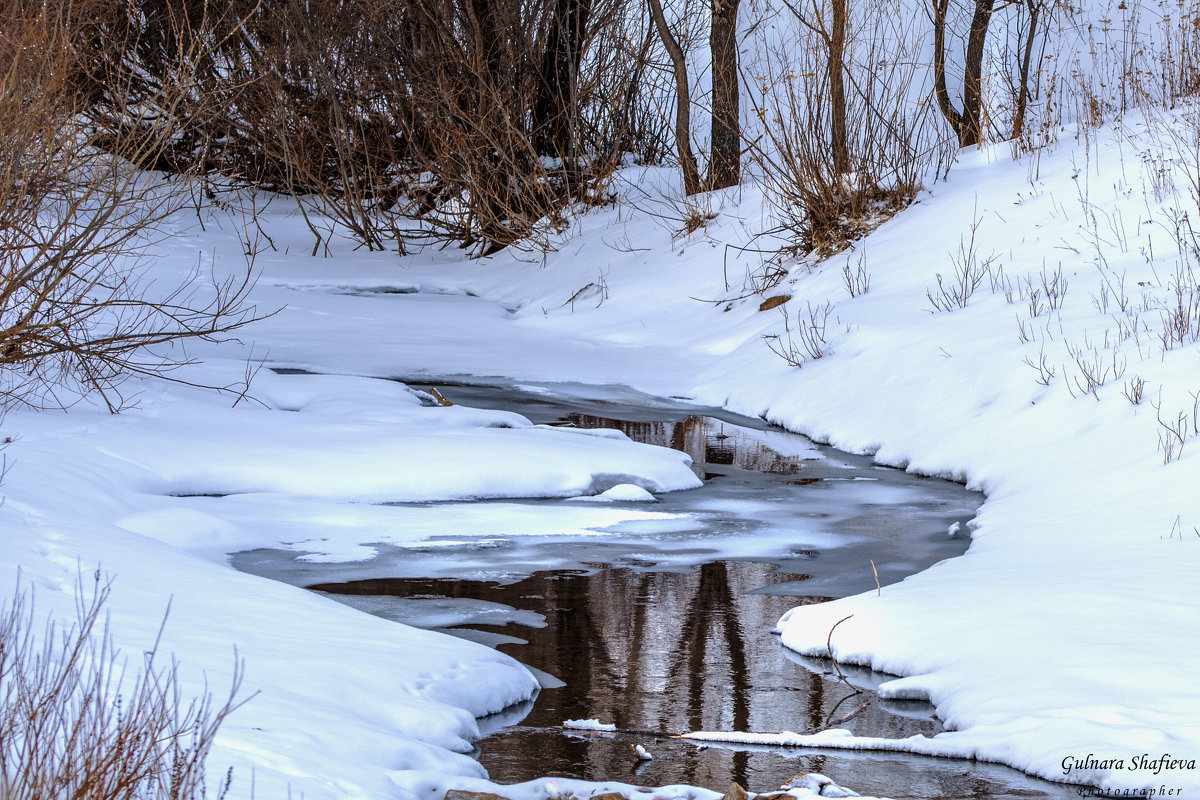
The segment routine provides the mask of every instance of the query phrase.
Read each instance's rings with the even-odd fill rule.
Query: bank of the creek
[[[819,771],[862,793],[915,798],[1072,797],[1073,790],[994,765],[881,753],[697,745],[653,736],[700,729],[769,732],[845,727],[861,735],[900,737],[943,730],[927,703],[881,701],[871,690],[889,677],[799,656],[784,649],[770,630],[788,608],[884,586],[966,550],[967,524],[983,497],[953,483],[914,476],[831,450],[753,419],[620,392],[589,393],[576,386],[564,397],[535,390],[440,383],[437,388],[453,403],[517,411],[538,423],[617,428],[633,439],[686,451],[704,487],[661,495],[653,510],[686,515],[690,524],[665,533],[632,525],[597,536],[515,537],[468,543],[432,540],[421,546],[381,548],[371,561],[349,564],[309,563],[292,551],[264,550],[235,554],[235,567],[315,589],[373,614],[497,646],[540,673],[544,688],[534,702],[482,721],[478,757],[493,780],[507,784],[549,774],[652,785],[687,783],[723,789],[732,779],[759,791],[774,787],[798,772]],[[563,720],[595,718],[641,734],[564,732]],[[649,748],[655,759],[639,762],[629,748],[636,743]]]

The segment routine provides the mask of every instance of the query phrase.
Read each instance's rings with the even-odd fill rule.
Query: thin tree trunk
[[[710,189],[718,189],[736,185],[740,180],[740,157],[741,151],[738,53],[736,36],[738,0],[712,0],[710,36],[710,49],[712,61],[712,104],[711,149],[708,182]]]
[[[584,34],[591,12],[591,0],[556,0],[554,14],[551,20],[540,73],[541,79],[538,96],[533,107],[534,141],[539,153],[566,158],[572,154],[571,120],[577,109],[577,88]]]
[[[677,95],[675,133],[676,145],[683,175],[685,194],[689,196],[701,192],[701,184],[697,164],[690,145],[690,93],[685,56],[678,42],[672,34],[666,21],[660,0],[649,0],[651,14],[660,38],[668,55],[671,60]]]
[[[849,173],[850,167],[846,126],[846,103],[844,81],[844,59],[846,28],[846,0],[832,0],[832,21],[828,57],[828,78],[830,90],[831,138],[832,153],[835,170],[840,174]]]
[[[468,0],[464,3],[465,17],[471,27],[470,33],[474,40],[476,52],[484,65],[493,85],[497,85],[500,75],[500,40],[495,20],[500,11],[488,0]]]
[[[976,0],[965,52],[962,125],[959,136],[961,146],[978,145],[982,140],[982,64],[987,33],[995,0]]]
[[[1016,110],[1014,114],[1012,138],[1019,138],[1023,132],[1027,101],[1030,95],[1029,86],[1029,78],[1032,52],[1036,36],[1038,21],[1041,9],[1041,0],[1027,0],[1027,7],[1030,14],[1029,23],[1019,75],[1018,93],[1016,100]]]
[[[954,107],[948,92],[945,67],[945,33],[947,10],[949,0],[931,0],[934,38],[934,59],[933,63],[935,84],[935,95],[939,109],[950,125],[952,130],[961,142],[961,132],[963,124],[962,116]]]
[[[948,93],[945,71],[945,34],[948,0],[931,0],[932,14],[934,29],[934,63],[935,95],[940,111],[950,124],[962,147],[979,144],[982,140],[982,65],[986,39],[995,0],[974,0],[974,11],[968,35],[964,56],[963,107],[961,112],[955,109]]]
[[[633,143],[630,139],[634,124],[637,95],[648,61],[649,52],[655,32],[647,28],[646,35],[639,50],[634,69],[624,87],[624,98],[621,103],[621,111],[619,119],[622,133],[618,139],[622,149],[633,149]]]

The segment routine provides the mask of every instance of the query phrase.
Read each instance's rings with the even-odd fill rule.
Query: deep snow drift
[[[1195,340],[1169,347],[1160,335],[1178,305],[1196,301],[1195,254],[1179,251],[1168,208],[1188,202],[1186,185],[1198,166],[1178,151],[1164,161],[1155,128],[1127,121],[1028,160],[1012,160],[1007,149],[964,153],[945,183],[938,183],[919,202],[828,263],[789,263],[787,277],[766,293],[793,296],[784,306],[794,336],[810,310],[831,303],[822,357],[797,369],[770,352],[763,335],[783,335],[780,309],[759,312],[763,295],[747,291],[764,269],[763,254],[741,247],[772,225],[753,186],[715,194],[707,200],[718,216],[690,236],[671,223],[669,170],[628,168],[617,190],[637,199],[578,216],[556,252],[538,258],[513,252],[473,263],[447,251],[401,257],[357,252],[343,243],[330,258],[310,258],[306,232],[284,200],[276,200],[260,217],[277,250],[261,252],[256,299],[263,307],[287,307],[244,332],[242,342],[197,347],[202,362],[182,373],[191,382],[235,383],[248,357],[307,372],[287,375],[261,370],[244,399],[171,384],[135,383],[140,404],[116,417],[85,403],[64,412],[9,411],[2,432],[12,438],[1,506],[0,588],[34,586],[40,610],[69,614],[74,578],[97,565],[115,577],[110,607],[116,640],[131,654],[151,643],[171,597],[165,647],[179,659],[186,686],[220,691],[237,657],[246,660],[247,688],[261,692],[223,727],[209,772],[234,765],[234,797],[426,797],[451,786],[486,786],[470,755],[475,718],[531,696],[537,683],[524,667],[486,648],[371,617],[307,592],[240,574],[225,565],[225,553],[260,546],[292,546],[342,559],[369,556],[371,543],[414,541],[439,531],[380,501],[594,495],[625,484],[656,494],[696,483],[684,456],[620,437],[535,427],[514,414],[424,405],[421,396],[383,377],[498,376],[521,382],[611,382],[760,416],[883,463],[960,479],[988,493],[965,555],[874,594],[798,609],[780,622],[784,644],[905,676],[882,687],[892,697],[928,697],[952,731],[891,747],[1001,762],[1041,776],[1113,789],[1174,788],[1200,795],[1200,771],[1134,763],[1168,755],[1200,760],[1200,612],[1193,590],[1200,565]],[[242,263],[232,221],[208,210],[209,232],[188,229],[185,217],[154,269],[185,275],[200,251],[233,269]],[[572,503],[548,523],[560,529],[602,531],[623,519],[654,518],[653,504]],[[964,308],[936,312],[937,274],[950,281],[971,247],[989,266]],[[871,276],[868,292],[852,298],[844,285],[842,265],[862,263]],[[540,783],[513,792],[535,798],[569,785]],[[1186,197],[1162,193],[1162,167]]]

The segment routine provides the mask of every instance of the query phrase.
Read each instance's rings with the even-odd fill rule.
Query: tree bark
[[[978,145],[982,140],[982,64],[986,38],[995,0],[975,0],[975,6],[965,52],[962,125],[959,136],[961,146]]]
[[[685,57],[681,47],[671,32],[665,18],[660,0],[648,0],[653,21],[671,62],[676,88],[676,107],[675,140],[683,176],[685,194],[690,196],[701,192],[701,184],[697,164],[690,145],[690,91]]]
[[[584,34],[591,12],[592,0],[556,0],[554,13],[550,21],[546,46],[540,71],[541,85],[532,109],[535,146],[541,154],[566,158],[572,154],[572,118],[577,110],[577,85],[583,47]]]
[[[844,81],[844,60],[846,29],[846,0],[831,0],[832,18],[830,35],[828,43],[828,78],[830,90],[831,146],[834,168],[840,175],[849,172],[850,166],[846,125],[846,103]]]
[[[740,128],[738,49],[736,36],[738,0],[712,0],[711,11],[710,48],[712,63],[712,104],[711,149],[708,182],[710,189],[720,189],[736,185],[740,180],[741,135]]]
[[[1012,138],[1019,138],[1023,133],[1025,113],[1029,96],[1029,79],[1032,53],[1037,31],[1038,21],[1041,9],[1041,0],[1026,0],[1026,4],[1030,14],[1029,23],[1019,75],[1018,89],[1013,124]]]

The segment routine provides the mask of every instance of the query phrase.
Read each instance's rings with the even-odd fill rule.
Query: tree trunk
[[[712,63],[712,104],[711,149],[708,182],[708,189],[720,189],[736,185],[740,180],[740,158],[741,150],[737,32],[738,0],[712,0],[710,38],[710,48]]]
[[[940,111],[950,124],[962,147],[979,144],[982,140],[982,65],[988,29],[995,0],[974,0],[974,11],[968,35],[964,56],[963,107],[961,112],[954,108],[947,89],[945,70],[945,32],[948,0],[931,0],[932,14],[934,29],[934,65],[935,95]]]
[[[1027,0],[1026,4],[1030,14],[1029,23],[1020,69],[1015,111],[1013,121],[1012,138],[1017,139],[1023,134],[1025,112],[1030,94],[1029,87],[1029,79],[1032,53],[1037,31],[1038,21],[1041,9],[1041,0]]]
[[[573,153],[571,122],[577,108],[577,86],[583,47],[584,32],[591,12],[591,0],[556,0],[554,13],[550,21],[540,74],[541,78],[538,95],[533,106],[533,123],[534,143],[540,153],[565,158]]]
[[[954,107],[948,92],[945,68],[945,46],[944,42],[948,0],[931,0],[934,31],[934,64],[935,94],[939,109],[948,122],[956,136],[961,138],[962,116]]]
[[[982,140],[982,64],[988,29],[995,0],[976,0],[965,52],[962,125],[959,136],[961,146],[978,145]]]
[[[828,78],[830,90],[831,145],[834,167],[839,174],[847,173],[850,169],[846,123],[846,103],[844,81],[844,59],[846,28],[846,0],[831,0],[832,18],[831,30],[828,45]]]
[[[676,88],[676,108],[675,141],[683,175],[685,195],[690,196],[701,192],[701,184],[697,164],[690,145],[690,93],[685,56],[678,42],[672,34],[666,21],[660,0],[649,0],[652,18],[660,38],[671,61]]]

